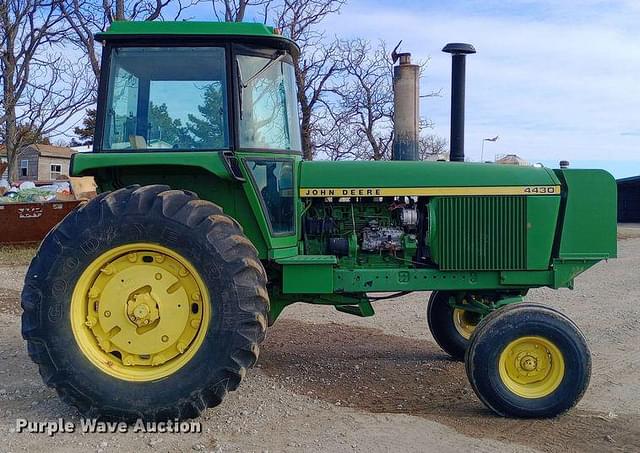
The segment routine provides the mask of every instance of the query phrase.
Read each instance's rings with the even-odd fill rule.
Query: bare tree
[[[16,157],[20,148],[32,143],[35,137],[56,135],[75,113],[87,106],[91,98],[88,94],[94,90],[94,77],[88,77],[84,65],[72,62],[63,56],[59,45],[68,31],[59,10],[58,2],[50,0],[20,0],[22,1],[0,2],[0,74],[3,96],[0,106],[0,138],[4,143],[7,152],[10,181],[17,178]]]
[[[96,46],[94,34],[99,31],[103,31],[115,20],[130,20],[149,21],[165,19],[165,14],[169,14],[171,20],[177,20],[187,8],[197,3],[199,0],[139,0],[128,2],[121,0],[62,0],[57,3],[65,20],[72,32],[66,36],[72,42],[85,54],[93,72],[96,78],[100,75],[100,46]]]
[[[214,15],[218,21],[231,22],[242,22],[245,18],[248,8],[264,7],[265,13],[265,16],[272,1],[273,0],[211,0]]]
[[[342,71],[342,62],[336,58],[337,46],[335,42],[328,45],[319,45],[309,46],[305,55],[295,63],[296,80],[298,87],[298,99],[300,111],[302,146],[305,159],[312,160],[315,156],[318,144],[316,142],[320,133],[319,122],[321,113],[327,110],[327,105],[322,102],[331,91],[334,83],[333,78]]]
[[[374,49],[368,40],[360,39],[351,39],[338,42],[338,58],[342,65],[337,84],[331,87],[332,99],[326,102],[326,109],[332,113],[328,124],[324,126],[325,133],[335,136],[326,141],[322,153],[333,159],[349,158],[375,160],[382,160],[390,157],[393,134],[393,114],[392,63],[385,46],[382,42]],[[327,145],[337,141],[336,135],[343,137],[349,137],[346,147],[341,150]]]
[[[448,159],[448,143],[446,139],[434,134],[430,134],[426,135],[420,136],[418,146],[418,160],[427,160]]]
[[[340,160],[355,160],[361,157],[363,147],[361,138],[353,133],[353,129],[351,119],[350,112],[337,108],[330,101],[322,99],[320,107],[314,108],[314,126],[312,139],[317,153],[314,157],[318,157],[335,161]]]
[[[393,64],[384,41],[373,47],[369,41],[361,39],[340,40],[338,56],[333,56],[341,61],[340,73],[331,82],[331,95],[321,110],[324,114],[316,126],[318,133],[314,138],[318,146],[319,154],[332,160],[349,159],[382,160],[391,159],[393,138]],[[441,157],[446,150],[447,142],[436,135],[431,134],[419,136],[419,159],[425,160]],[[420,120],[420,130],[434,127],[429,119]],[[420,96],[424,98],[438,95],[437,91]],[[419,63],[423,72],[428,60]]]
[[[325,95],[330,92],[329,84],[333,76],[341,70],[341,63],[337,57],[338,49],[337,43],[325,44],[325,34],[316,27],[330,14],[337,13],[344,4],[346,0],[282,0],[279,6],[275,7],[275,23],[284,35],[295,41],[301,49],[300,55],[294,61],[300,111],[301,128],[303,155],[305,159],[312,160],[316,152],[316,146],[314,139],[319,131],[316,126],[318,118],[315,117],[315,113]],[[269,19],[265,13],[265,21]]]

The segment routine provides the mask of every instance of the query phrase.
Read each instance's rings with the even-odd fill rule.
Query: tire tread
[[[249,368],[255,364],[259,355],[259,345],[265,337],[269,301],[266,289],[267,278],[256,249],[244,235],[238,223],[233,219],[225,215],[220,207],[211,202],[199,199],[194,192],[171,189],[164,185],[139,186],[135,185],[100,195],[67,216],[58,227],[48,234],[31,263],[22,295],[22,336],[26,340],[29,356],[37,365],[44,382],[50,387],[54,387],[61,399],[86,415],[121,419],[130,421],[139,418],[150,420],[184,419],[197,417],[208,407],[214,407],[221,403],[227,391],[236,389]],[[203,236],[221,255],[223,260],[234,269],[233,280],[237,288],[253,288],[253,293],[239,304],[241,324],[233,334],[233,352],[224,371],[224,378],[201,388],[172,406],[157,408],[145,413],[131,412],[105,407],[81,393],[65,375],[64,370],[59,370],[49,355],[47,348],[46,335],[39,319],[47,273],[46,266],[53,254],[59,253],[62,241],[57,239],[62,235],[68,240],[73,237],[73,232],[81,217],[94,219],[146,213],[151,210],[172,221],[178,222],[194,230],[201,229],[207,230]]]

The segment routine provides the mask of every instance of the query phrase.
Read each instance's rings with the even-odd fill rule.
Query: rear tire
[[[528,418],[544,418],[557,416],[574,407],[582,397],[589,384],[591,367],[591,357],[585,338],[576,325],[563,314],[549,307],[535,304],[516,304],[491,313],[478,326],[472,337],[466,356],[465,365],[470,384],[482,402],[498,415]]]
[[[253,246],[243,234],[240,226],[213,203],[197,199],[196,194],[159,185],[134,186],[101,195],[69,214],[44,240],[30,266],[22,295],[22,334],[27,343],[29,355],[36,364],[45,383],[54,388],[65,402],[76,407],[85,416],[130,421],[140,418],[147,421],[195,418],[206,408],[220,404],[227,391],[236,389],[250,366],[257,361],[260,341],[264,340],[269,303],[266,288],[266,275]],[[164,262],[166,267],[160,270],[167,278],[182,281],[186,269],[172,260],[190,267],[187,289],[200,282],[198,294],[166,289],[167,298],[184,297],[190,310],[185,312],[199,333],[191,335],[192,343],[175,343],[173,354],[193,354],[160,377],[147,372],[164,364],[150,363],[127,367],[124,357],[144,361],[149,355],[128,356],[120,351],[111,352],[101,344],[96,348],[81,338],[100,338],[90,327],[76,321],[77,300],[89,300],[89,313],[93,303],[91,291],[73,291],[88,278],[95,282],[110,270],[101,269],[100,259],[115,250],[136,247],[138,243],[143,254],[116,255],[131,259],[132,264],[126,270],[139,280],[146,277],[145,263],[151,266]],[[166,318],[164,302],[157,302],[155,313],[149,314],[146,306],[135,312],[141,323],[126,328],[144,335]],[[138,295],[141,290],[125,297],[125,306],[116,304],[119,310],[132,319]],[[96,307],[121,299],[112,296],[95,302]],[[85,276],[92,267],[99,269],[96,276]],[[106,366],[125,371],[112,374]],[[193,321],[194,313],[201,313],[201,319]],[[161,341],[171,343],[169,336],[163,335]],[[98,359],[88,354],[87,350],[94,351]],[[166,250],[168,258],[164,257],[158,250]],[[146,287],[155,284],[151,278]],[[110,356],[106,362],[99,357]],[[188,319],[184,328],[189,329]]]

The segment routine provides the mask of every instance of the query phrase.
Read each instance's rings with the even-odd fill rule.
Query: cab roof
[[[144,38],[159,38],[163,36],[177,38],[202,38],[206,37],[219,38],[236,38],[256,40],[264,40],[279,42],[280,46],[284,43],[293,53],[297,54],[299,50],[298,46],[291,40],[283,36],[273,27],[258,23],[236,22],[160,21],[114,21],[107,30],[96,34],[95,39],[100,42],[112,40],[127,40],[135,37]]]

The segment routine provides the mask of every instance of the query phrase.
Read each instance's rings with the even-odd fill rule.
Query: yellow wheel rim
[[[102,254],[89,265],[80,277],[73,291],[70,314],[72,329],[79,348],[87,359],[106,374],[123,380],[140,382],[158,380],[173,374],[191,360],[204,341],[210,319],[210,300],[207,288],[193,265],[178,253],[159,245],[147,243],[134,243],[112,249]]]
[[[477,325],[479,321],[479,317],[473,313],[456,307],[453,311],[453,322],[456,329],[461,336],[468,340],[471,336]]]
[[[499,359],[499,372],[501,380],[508,389],[520,397],[533,399],[546,397],[554,392],[563,380],[565,369],[564,357],[556,345],[548,339],[537,336],[528,336],[519,338],[509,343],[502,352]]]

